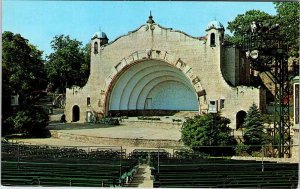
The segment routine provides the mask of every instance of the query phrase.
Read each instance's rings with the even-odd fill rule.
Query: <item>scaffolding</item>
[[[275,157],[291,157],[291,145],[289,107],[289,81],[288,72],[287,49],[283,42],[283,38],[276,32],[262,32],[256,31],[258,32],[250,32],[246,33],[243,37],[243,48],[246,52],[246,56],[249,58],[252,69],[262,72],[267,72],[269,77],[273,77],[271,79],[275,85],[275,89],[274,104],[275,102],[274,128],[272,133],[273,137],[273,149],[271,153]]]

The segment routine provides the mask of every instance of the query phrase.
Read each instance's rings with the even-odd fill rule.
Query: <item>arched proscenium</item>
[[[185,79],[185,78],[182,74],[178,74],[177,68],[174,72],[174,68],[168,65],[162,65],[161,63],[157,64],[146,64],[146,62],[144,66],[135,67],[135,74],[130,72],[128,73],[124,73],[119,79],[113,90],[112,94],[115,95],[110,99],[120,99],[119,106],[119,110],[129,110],[142,109],[142,106],[137,107],[137,100],[140,99],[139,96],[140,93],[146,85],[147,86],[151,81],[156,80],[164,81],[168,78],[165,77],[173,76],[173,80],[177,80],[178,77],[182,82],[184,81],[187,86],[190,86],[189,81]],[[116,102],[111,101],[110,105],[110,109],[116,109]],[[122,91],[120,94],[113,91],[115,91]],[[194,90],[190,87],[190,90],[192,91]],[[145,98],[141,100],[145,102]],[[129,76],[127,74],[134,74]]]
[[[116,65],[112,72],[106,79],[106,87],[102,90],[107,92],[103,94],[104,100],[105,114],[107,114],[109,110],[144,110],[146,107],[146,101],[150,99],[151,103],[150,109],[162,110],[180,110],[197,111],[199,107],[197,93],[203,89],[200,83],[199,78],[194,75],[191,68],[184,63],[178,58],[177,59],[163,51],[153,51],[152,49],[152,53],[146,55],[141,53],[136,52],[128,57],[123,59],[120,63]],[[158,56],[153,52],[159,52]]]
[[[176,67],[161,61],[155,60],[146,60],[132,66],[120,75],[113,87],[111,92],[108,110],[141,110],[145,109],[145,103],[147,98],[151,98],[153,102],[151,109],[176,110],[185,110],[198,111],[198,101],[195,89],[194,89],[190,80]]]
[[[144,102],[145,102],[147,97],[151,97],[155,96],[153,95],[150,96],[150,92],[155,88],[155,86],[162,84],[160,83],[164,83],[168,82],[170,84],[171,81],[176,81],[182,84],[182,82],[183,81],[177,78],[178,77],[170,76],[160,76],[151,80],[147,83],[145,84],[143,88],[140,88],[139,93],[137,93],[138,96],[136,104],[136,109],[143,109],[144,107]],[[182,85],[186,85],[186,83],[185,83]],[[189,91],[192,91],[190,88]]]

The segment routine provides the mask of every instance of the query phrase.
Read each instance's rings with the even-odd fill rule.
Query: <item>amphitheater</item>
[[[156,24],[151,14],[146,23],[136,29],[110,42],[106,33],[97,31],[91,38],[91,54],[90,75],[85,87],[74,87],[66,89],[66,100],[65,113],[67,122],[92,122],[96,119],[109,116],[167,116],[182,112],[196,113],[201,115],[210,112],[218,112],[231,120],[231,129],[239,129],[245,116],[246,112],[254,102],[264,112],[266,108],[266,89],[250,86],[250,77],[254,74],[250,69],[250,64],[244,53],[235,46],[229,45],[224,42],[224,28],[222,24],[215,20],[207,24],[204,36],[197,37],[191,36],[184,32]]]
[[[111,125],[84,123],[61,123],[53,122],[48,127],[51,133],[51,138],[31,139],[15,139],[7,141],[2,141],[2,161],[1,182],[2,186],[19,186],[94,187],[136,187],[151,188],[155,187],[178,188],[194,187],[199,188],[246,188],[250,187],[261,188],[296,188],[298,184],[298,160],[289,158],[253,157],[232,156],[208,157],[200,153],[191,152],[180,142],[180,133],[181,123],[173,122],[174,117],[163,118],[159,121],[142,121],[135,117],[131,117],[122,121],[120,125]]]
[[[91,72],[88,82],[83,88],[75,87],[66,90],[66,105],[63,112],[66,116],[67,123],[58,123],[59,117],[52,116],[48,128],[51,134],[51,138],[18,138],[2,140],[1,161],[1,185],[6,186],[92,187],[191,188],[298,188],[298,158],[273,158],[265,156],[255,157],[230,156],[225,154],[217,157],[191,151],[181,142],[181,126],[185,120],[199,114],[218,112],[231,119],[231,127],[236,138],[241,135],[241,127],[247,110],[252,103],[258,104],[261,110],[265,111],[265,89],[249,86],[251,71],[244,56],[237,48],[223,44],[224,28],[220,22],[213,21],[207,25],[205,37],[193,37],[181,31],[163,27],[155,23],[151,14],[147,23],[109,43],[105,33],[99,32],[94,35],[91,42]],[[121,125],[114,125],[95,123],[105,117],[118,117]],[[233,147],[222,147],[222,151],[230,151]],[[215,147],[214,152],[221,148]]]

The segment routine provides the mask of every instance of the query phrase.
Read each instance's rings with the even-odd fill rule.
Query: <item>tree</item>
[[[196,151],[200,151],[208,153],[212,155],[219,155],[228,153],[232,153],[232,148],[209,148],[205,147],[203,148],[199,146],[222,146],[235,145],[236,141],[230,133],[230,129],[227,124],[231,123],[229,119],[221,116],[219,114],[215,115],[210,114],[206,114],[184,122],[181,130],[182,134],[181,138],[185,145],[190,147]]]
[[[226,40],[236,45],[242,45],[243,41],[243,33],[247,31],[250,25],[253,21],[262,23],[265,26],[269,26],[273,25],[277,23],[280,25],[280,33],[283,38],[283,40],[289,48],[288,51],[289,56],[299,57],[299,22],[300,6],[299,2],[274,2],[275,8],[277,12],[277,15],[273,16],[261,11],[257,10],[252,10],[248,11],[243,14],[239,14],[234,20],[228,23],[228,29],[232,32],[233,36],[226,36]]]
[[[48,119],[39,108],[33,106],[37,98],[47,86],[46,74],[42,57],[42,51],[40,51],[26,39],[19,34],[14,34],[11,32],[7,31],[3,33],[2,38],[3,45],[2,52],[2,107],[6,107],[2,115],[2,135],[21,131],[18,128],[26,129],[31,132],[35,132],[34,130],[27,128],[36,125],[34,128],[38,128],[37,124],[44,128],[44,125],[40,125],[40,122],[47,123]],[[18,93],[19,97],[19,107],[11,107],[11,96]],[[26,120],[22,119],[24,114],[30,107],[31,111],[26,115],[31,116],[30,124],[26,124]],[[45,116],[34,116],[37,114],[43,115]]]
[[[4,86],[3,94],[4,98],[10,98],[12,93],[19,94],[22,99],[19,103],[25,103],[34,99],[38,92],[46,88],[47,82],[46,73],[44,67],[44,63],[42,59],[42,51],[40,51],[33,45],[29,43],[27,39],[23,38],[20,34],[14,34],[11,32],[4,32],[2,38],[3,41],[2,58],[3,84]],[[10,103],[10,99],[9,101],[6,103]]]
[[[285,41],[289,48],[289,54],[290,56],[299,57],[299,25],[300,17],[299,19],[300,11],[300,6],[299,2],[274,2],[274,3],[277,13],[276,21],[280,24],[280,32],[282,35],[284,39],[283,41]]]
[[[25,106],[21,105],[17,110],[12,113],[4,122],[4,124],[9,125],[6,129],[10,129],[6,133],[21,133],[31,137],[44,137],[49,135],[45,129],[45,128],[48,124],[49,119],[47,114],[44,109],[31,105],[27,105]]]
[[[82,43],[74,39],[72,39],[68,36],[60,35],[55,37],[51,42],[51,46],[54,51],[47,57],[48,61],[47,60],[46,66],[48,77],[52,85],[54,90],[56,89],[60,92],[64,92],[66,87],[70,87],[74,85],[83,86],[87,80],[88,75],[89,71],[89,67],[87,61],[90,61],[85,57],[88,52],[88,48],[82,48]]]
[[[250,153],[254,151],[259,151],[261,148],[261,146],[270,143],[270,136],[266,133],[264,132],[264,128],[260,111],[255,103],[249,109],[245,118],[245,123],[244,121],[243,127],[245,128],[244,135],[244,144],[247,145],[251,145],[248,149],[248,153]]]
[[[250,26],[253,21],[262,23],[265,25],[270,23],[274,17],[274,16],[269,15],[269,14],[259,10],[249,10],[251,11],[247,11],[243,14],[239,14],[233,21],[229,22],[228,21],[228,26],[227,28],[232,32],[233,36],[226,36],[226,40],[236,45],[242,46],[243,42],[243,37],[244,33],[248,30]]]
[[[85,85],[89,77],[90,71],[90,64],[91,50],[91,46],[89,42],[88,45],[87,43],[83,49],[84,56],[84,60],[81,66],[80,71],[81,75],[82,75],[80,83],[80,87],[81,86]]]

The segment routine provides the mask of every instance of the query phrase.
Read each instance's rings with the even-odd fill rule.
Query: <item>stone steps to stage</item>
[[[148,165],[140,165],[138,170],[136,174],[133,178],[129,183],[124,186],[127,187],[134,187],[149,188],[153,188],[153,180],[151,180],[151,173],[150,166]]]

